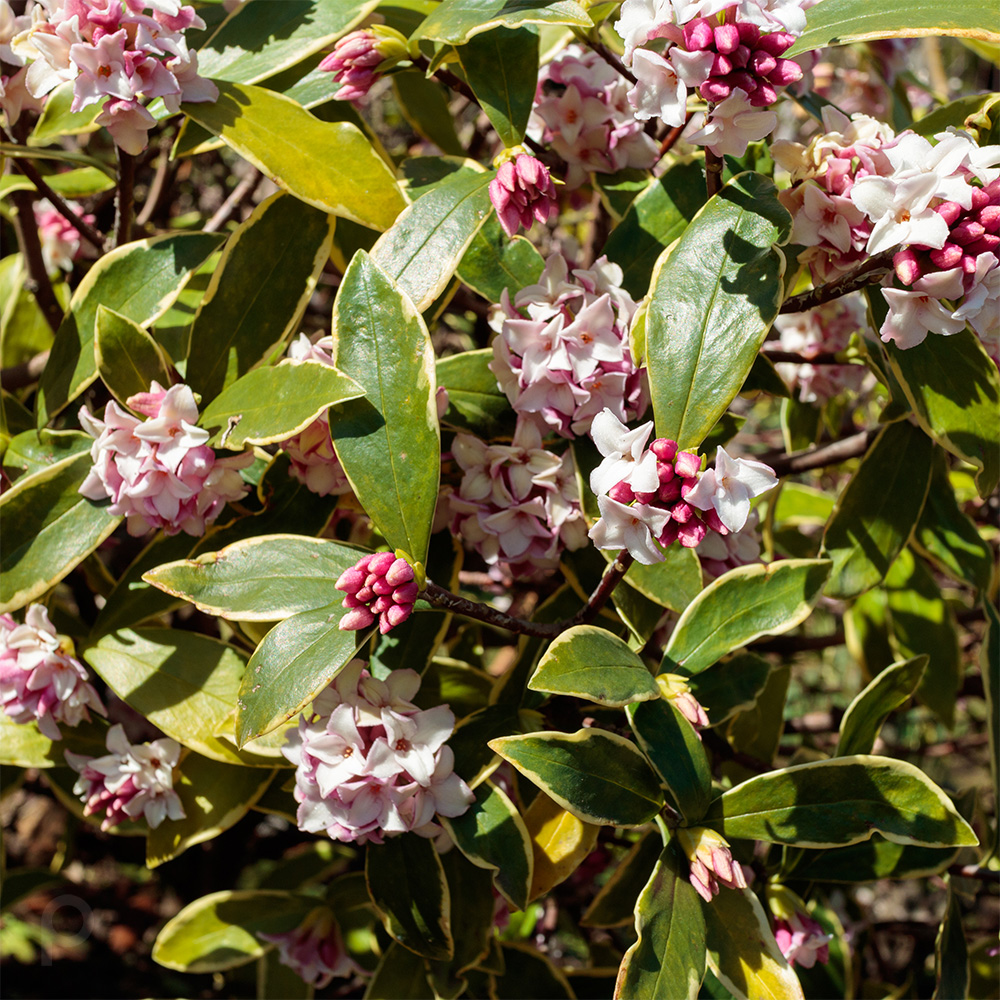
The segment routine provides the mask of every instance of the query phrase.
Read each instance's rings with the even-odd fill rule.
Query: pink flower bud
[[[358,607],[350,610],[342,619],[339,625],[340,630],[358,630],[367,628],[373,624],[375,620],[375,615],[366,607]]]
[[[386,580],[393,587],[397,587],[414,580],[414,574],[413,567],[404,559],[400,557],[395,560],[386,573]]]
[[[625,480],[614,485],[608,492],[609,497],[618,502],[626,504],[630,503],[635,500],[636,496],[631,487]]]
[[[364,584],[365,580],[365,574],[357,565],[344,571],[338,579],[335,585],[336,589],[344,591],[349,594],[357,594]]]
[[[496,210],[498,219],[508,237],[512,237],[520,227],[530,230],[533,219],[545,224],[557,211],[555,187],[547,167],[534,157],[526,154],[520,154],[513,160],[508,160],[499,167],[496,178],[489,185],[490,199]]]
[[[910,286],[921,277],[923,272],[917,253],[910,248],[906,248],[894,255],[893,262],[896,274],[901,282],[905,285]]]
[[[395,605],[386,612],[384,617],[387,619],[380,624],[380,631],[384,634],[394,627],[407,620],[412,612],[412,606],[407,606]]]
[[[710,23],[704,18],[698,18],[685,25],[682,31],[684,46],[690,51],[698,51],[706,49],[713,45],[714,37]]]
[[[680,476],[684,478],[689,478],[697,475],[700,470],[701,465],[701,461],[700,457],[688,452],[679,452],[676,457],[674,463],[675,472]]]
[[[678,446],[677,442],[671,439],[657,438],[650,445],[650,449],[659,460],[663,462],[672,462],[677,453]]]
[[[778,58],[776,62],[775,68],[768,73],[763,73],[774,86],[787,86],[802,79],[803,71],[800,65],[793,60],[782,59]]]
[[[727,23],[715,27],[713,32],[716,49],[721,53],[726,54],[734,51],[740,45],[740,35],[738,27],[733,23]]]
[[[419,593],[419,586],[414,579],[392,590],[392,600],[397,604],[412,604],[416,599]]]
[[[374,554],[368,563],[368,567],[369,573],[376,574],[381,577],[386,574],[396,561],[395,555],[391,552],[382,552]]]
[[[337,588],[346,592],[342,604],[348,611],[341,620],[339,628],[343,630],[356,630],[370,627],[378,618],[380,630],[383,634],[409,616],[419,591],[412,566],[403,558],[398,558],[390,551],[363,556],[355,566],[343,573],[337,583]],[[350,589],[363,580],[363,585],[352,594]]]
[[[755,47],[763,50],[769,54],[778,57],[788,49],[795,43],[795,36],[791,34],[783,32],[771,32],[771,33],[760,35]]]

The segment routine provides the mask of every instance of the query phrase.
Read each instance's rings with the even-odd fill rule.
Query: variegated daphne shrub
[[[1000,477],[1000,95],[986,93],[999,41],[992,4],[842,0],[624,0],[622,5],[478,0],[262,0],[184,5],[178,0],[0,0],[2,141],[3,579],[0,591],[0,731],[14,805],[57,799],[77,837],[40,861],[68,884],[51,891],[12,822],[4,903],[21,963],[58,942],[32,915],[95,883],[83,861],[129,859],[140,834],[158,907],[139,995],[365,996],[370,998],[993,996],[997,971],[997,488]],[[90,919],[57,969],[102,952],[102,923]]]

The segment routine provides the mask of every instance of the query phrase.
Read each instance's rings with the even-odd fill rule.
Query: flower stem
[[[710,199],[721,190],[723,186],[722,178],[724,166],[723,158],[706,146],[705,153],[706,183],[707,194]]]

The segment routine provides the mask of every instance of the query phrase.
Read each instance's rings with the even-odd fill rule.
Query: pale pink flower
[[[148,143],[148,131],[155,126],[157,120],[136,100],[109,99],[105,103],[102,110],[94,120],[108,130],[117,146],[130,155],[137,155],[145,149]]]
[[[256,932],[261,940],[278,946],[279,961],[290,968],[306,982],[317,988],[321,989],[329,984],[333,978],[350,976],[360,973],[360,969],[345,949],[339,926],[332,910],[326,906],[319,906],[310,912],[297,927],[287,932],[273,933]]]
[[[706,711],[691,692],[686,678],[678,674],[662,673],[657,675],[655,679],[662,698],[670,702],[691,724],[700,740],[701,738],[699,730],[709,725],[709,721]],[[714,535],[710,537],[721,537]]]
[[[686,502],[701,510],[714,509],[719,519],[732,532],[742,530],[750,513],[750,499],[761,495],[776,486],[778,481],[772,469],[762,462],[745,459],[731,459],[723,447],[719,445],[714,469],[707,469],[701,476],[696,486],[685,495]]]
[[[81,248],[81,237],[79,231],[45,199],[35,205],[35,216],[39,231],[43,260],[48,271],[57,268],[68,271],[72,270],[74,260],[79,255]],[[96,217],[90,213],[83,213],[79,205],[70,201],[69,206],[78,212],[83,220],[93,225]]]
[[[773,111],[758,109],[752,105],[746,92],[741,87],[734,87],[727,98],[714,107],[700,129],[686,137],[689,142],[706,146],[716,155],[744,156],[749,143],[764,138],[773,131],[777,123],[777,117]]]
[[[766,886],[765,897],[774,919],[774,936],[779,949],[789,965],[811,969],[817,961],[824,964],[829,961],[829,942],[833,939],[832,935],[824,933],[822,926],[809,913],[800,897],[783,885],[773,883]]]
[[[646,443],[653,429],[653,422],[649,421],[630,431],[609,409],[605,409],[595,417],[591,429],[591,437],[604,459],[591,473],[590,486],[595,495],[606,493],[617,483],[626,482],[634,492],[655,492],[659,486],[655,456],[652,451],[646,450]]]
[[[759,517],[756,509],[751,509],[746,524],[738,531],[724,535],[714,532],[708,533],[696,549],[704,577],[708,582],[735,568],[759,562],[761,551],[760,537],[757,528]]]
[[[598,549],[620,550],[627,549],[634,559],[641,564],[648,565],[663,561],[666,556],[653,540],[662,533],[670,519],[670,514],[661,508],[640,504],[627,505],[614,500],[604,494],[597,498],[601,516],[590,530],[589,535]]]

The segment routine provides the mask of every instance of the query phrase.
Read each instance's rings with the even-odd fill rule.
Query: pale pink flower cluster
[[[333,73],[335,80],[342,85],[335,95],[335,99],[355,101],[363,98],[383,73],[401,59],[407,56],[407,40],[393,29],[381,25],[352,31],[336,41],[333,51],[319,63],[319,70]]]
[[[380,634],[384,634],[409,618],[420,589],[415,577],[413,566],[404,558],[395,556],[391,551],[365,555],[352,567],[342,573],[336,583],[335,588],[344,592],[343,607],[350,609],[338,625],[341,630],[358,630],[368,628],[378,621]]]
[[[436,813],[450,818],[463,814],[475,797],[463,780],[453,771],[454,754],[445,743],[454,729],[454,716],[446,704],[422,711],[411,701],[421,685],[418,673],[407,669],[393,671],[384,681],[373,678],[359,659],[345,666],[335,681],[314,700],[310,713],[301,715],[297,729],[289,732],[283,755],[296,766],[295,798],[298,803],[297,826],[305,832],[326,833],[333,841],[382,843],[384,838],[411,831],[426,837],[438,837],[443,831],[433,820]]]
[[[772,469],[757,460],[733,459],[719,446],[715,466],[700,473],[701,457],[678,449],[677,441],[659,438],[645,447],[653,428],[652,420],[631,431],[606,409],[593,421],[592,437],[604,459],[591,474],[590,487],[597,496],[601,515],[588,534],[598,548],[609,550],[627,549],[639,563],[650,565],[664,560],[662,548],[678,540],[683,547],[698,547],[711,530],[723,535],[743,529],[750,513],[750,500],[778,485]]]
[[[5,714],[17,724],[37,722],[40,733],[52,740],[61,740],[60,723],[75,728],[82,720],[90,721],[89,708],[105,716],[106,710],[93,686],[89,683],[86,669],[72,654],[72,641],[57,634],[43,605],[36,603],[29,606],[23,624],[18,624],[10,614],[0,614],[0,706]]]
[[[747,884],[741,865],[733,858],[730,846],[723,836],[708,828],[694,827],[677,829],[676,833],[681,846],[689,860],[690,867],[689,880],[696,891],[708,904],[719,893],[721,884],[734,889],[747,889]]]
[[[65,756],[68,764],[81,775],[74,787],[74,793],[85,802],[85,815],[104,815],[101,830],[107,830],[128,820],[144,817],[150,828],[156,828],[167,818],[178,821],[186,816],[179,797],[173,789],[173,772],[180,758],[180,745],[173,740],[165,737],[149,743],[131,744],[119,723],[109,729],[106,739],[108,755],[95,758],[66,751]]]
[[[518,290],[512,303],[506,288],[489,324],[499,334],[493,341],[494,358],[489,367],[520,418],[536,419],[543,430],[551,430],[567,438],[587,433],[596,414],[609,407],[623,422],[640,416],[649,405],[645,374],[633,361],[629,345],[628,328],[637,306],[621,285],[622,269],[602,256],[590,269],[575,269],[570,276],[566,259],[556,253],[549,258],[538,283]]]
[[[81,237],[79,231],[59,212],[54,208],[48,200],[42,200],[35,205],[35,217],[39,232],[43,261],[48,271],[58,268],[68,271],[72,270],[74,260],[79,255],[81,248]],[[83,221],[93,225],[96,217],[89,213],[83,214],[79,205],[71,201],[67,203],[82,217]]]
[[[451,452],[464,474],[457,490],[448,497],[452,533],[478,552],[488,564],[515,577],[531,577],[557,569],[562,551],[586,546],[586,525],[580,506],[572,454],[567,450],[561,457],[543,448],[541,433],[533,422],[521,420],[510,445],[488,444],[470,434],[456,434]]]
[[[775,919],[774,934],[779,949],[789,965],[797,965],[811,970],[817,961],[825,965],[829,960],[829,943],[832,939],[832,935],[824,933],[822,926],[805,912],[793,914],[789,919]]]
[[[658,156],[658,146],[635,119],[627,98],[628,82],[592,50],[575,44],[569,46],[541,69],[528,133],[532,138],[550,145],[569,167],[564,181],[570,190],[586,182],[588,173],[613,173],[628,167],[647,169],[655,163]]]
[[[847,348],[853,335],[867,328],[868,323],[865,303],[859,294],[852,294],[828,302],[804,313],[789,313],[778,315],[773,328],[779,333],[781,350],[796,353],[808,358],[823,354],[835,354]],[[867,367],[859,364],[818,364],[779,362],[776,366],[782,377],[792,386],[797,388],[800,401],[822,403],[846,391],[858,393],[867,377]]]
[[[697,551],[703,575],[707,581],[713,580],[733,569],[759,562],[761,551],[761,540],[758,530],[759,516],[756,509],[752,509],[743,528],[738,531],[724,534],[717,532],[709,532],[698,546]]]
[[[185,6],[178,0],[39,0],[31,10],[31,25],[16,35],[10,44],[15,54],[31,62],[25,80],[28,91],[36,98],[47,94],[64,82],[74,82],[74,95],[71,110],[75,112],[95,103],[103,104],[96,123],[107,127],[117,145],[129,154],[137,154],[147,147],[147,132],[157,123],[141,101],[162,98],[168,112],[178,112],[181,101],[215,101],[219,93],[214,83],[197,75],[197,54],[189,49],[183,34],[189,28],[205,28],[205,24],[192,6]]]
[[[332,910],[326,906],[319,906],[309,913],[297,927],[287,932],[273,933],[258,932],[257,936],[264,941],[277,946],[280,963],[289,967],[307,983],[321,989],[329,984],[333,978],[351,976],[362,971],[346,951],[339,926]]]
[[[177,384],[166,390],[154,381],[150,391],[127,398],[128,408],[148,418],[141,420],[111,401],[107,403],[103,420],[94,417],[84,405],[79,413],[82,427],[96,439],[90,452],[94,465],[78,492],[95,502],[110,498],[109,514],[125,517],[129,535],[138,536],[160,527],[170,536],[182,531],[200,537],[228,503],[244,497],[249,489],[237,471],[253,463],[252,451],[220,458],[207,444],[210,434],[196,425],[199,411],[190,387]]]
[[[489,184],[489,194],[502,228],[508,237],[513,237],[519,228],[530,229],[534,220],[544,224],[558,212],[554,183],[546,166],[534,156],[521,154],[502,163],[498,169],[496,178]]]
[[[328,411],[324,412],[306,428],[279,445],[290,458],[289,474],[319,496],[351,494],[351,486],[337,457],[331,440]],[[332,367],[332,337],[323,337],[313,345],[305,334],[299,334],[298,338],[291,343],[287,351],[288,357],[298,361],[313,360]]]
[[[28,71],[24,59],[11,49],[12,39],[31,26],[31,14],[15,15],[8,0],[0,0],[0,62],[18,68],[10,75],[0,74],[0,109],[6,117],[8,127],[14,126],[23,111],[40,111],[44,103],[44,98],[35,98],[27,91],[26,80]]]
[[[778,117],[768,109],[777,100],[778,89],[802,79],[802,69],[796,62],[782,57],[805,27],[805,11],[814,0],[652,0],[625,0],[615,29],[625,42],[624,60],[637,79],[627,96],[638,120],[657,118],[674,127],[685,125],[689,90],[695,90],[710,106],[701,128],[688,136],[688,141],[706,146],[717,154],[744,155],[749,142],[762,139],[775,129]]]

